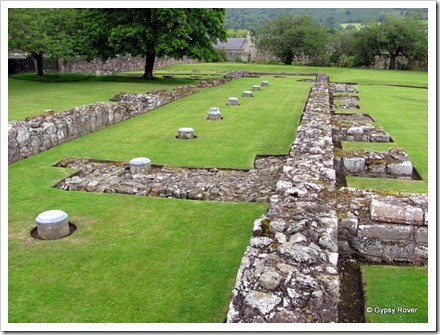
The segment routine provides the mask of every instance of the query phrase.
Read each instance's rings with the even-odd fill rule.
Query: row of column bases
[[[35,220],[37,224],[37,233],[40,239],[49,240],[60,239],[70,234],[70,230],[67,213],[61,210],[56,209],[54,210],[50,210],[40,213]],[[138,174],[142,174],[146,175],[151,174],[151,160],[146,157],[139,157],[131,159],[130,163],[130,171],[133,175]],[[194,128],[184,127],[178,129],[178,134],[176,137],[179,139],[195,139]],[[208,120],[219,120],[223,119],[219,107],[213,107],[209,109]],[[229,105],[234,106],[239,105],[237,97],[229,97]],[[252,91],[243,91],[243,97],[253,97]],[[253,85],[253,91],[259,90],[261,89],[260,85]],[[262,81],[261,86],[268,86],[270,82],[266,81]]]

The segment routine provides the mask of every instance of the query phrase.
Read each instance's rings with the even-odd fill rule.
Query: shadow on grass
[[[173,85],[185,85],[198,83],[198,80],[186,78],[165,78],[155,77],[151,79],[145,79],[138,75],[97,75],[85,74],[69,73],[67,74],[51,73],[46,74],[40,77],[33,73],[23,73],[21,74],[11,75],[10,78],[13,79],[42,82],[73,82],[88,81],[111,82],[119,82],[142,83],[154,83],[166,85],[168,84]]]

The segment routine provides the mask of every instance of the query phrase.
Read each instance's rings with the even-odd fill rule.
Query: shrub
[[[243,63],[243,60],[241,56],[236,56],[235,58],[235,62],[238,63]]]

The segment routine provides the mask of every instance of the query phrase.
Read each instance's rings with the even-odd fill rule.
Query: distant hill
[[[373,19],[379,21],[384,20],[387,15],[393,15],[403,17],[410,14],[410,12],[415,13],[422,19],[427,19],[428,9],[384,8],[294,8],[290,9],[282,8],[231,8],[226,10],[225,26],[230,29],[247,29],[255,32],[268,20],[272,19],[284,12],[289,11],[296,15],[306,14],[313,17],[318,21],[330,27],[336,27],[343,23],[361,23]]]

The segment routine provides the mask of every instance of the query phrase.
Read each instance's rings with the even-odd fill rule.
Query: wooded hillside
[[[319,22],[331,27],[337,27],[342,23],[359,23],[374,19],[378,21],[382,21],[389,15],[404,17],[412,13],[419,15],[421,19],[427,19],[428,9],[388,8],[298,8],[287,9],[283,8],[231,8],[226,11],[225,27],[229,29],[245,29],[253,31],[255,33],[262,24],[284,12],[289,11],[296,15],[306,14],[313,17]]]

